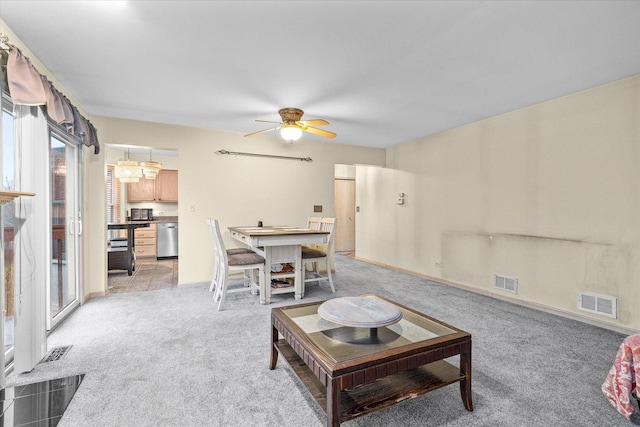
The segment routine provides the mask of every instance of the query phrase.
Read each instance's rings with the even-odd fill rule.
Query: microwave
[[[142,208],[131,208],[130,211],[130,217],[131,221],[149,221],[153,220],[153,211],[152,209]]]

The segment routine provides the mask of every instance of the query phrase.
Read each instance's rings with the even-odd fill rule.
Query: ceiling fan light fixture
[[[281,134],[282,138],[289,142],[293,142],[299,140],[302,134],[302,130],[298,127],[294,125],[285,125],[281,130]]]
[[[302,135],[302,130],[298,127],[294,125],[285,125],[280,132],[280,134],[285,141],[292,142],[299,140]]]
[[[314,126],[324,126],[329,125],[329,121],[322,119],[301,120],[304,113],[303,110],[296,108],[283,108],[278,111],[282,121],[280,122],[265,120],[255,120],[259,122],[277,123],[278,126],[243,135],[248,137],[280,129],[282,138],[291,143],[300,139],[303,131],[327,138],[335,138],[337,134]]]

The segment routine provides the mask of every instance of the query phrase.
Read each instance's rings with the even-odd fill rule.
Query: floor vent
[[[513,293],[517,293],[517,289],[518,279],[512,277],[496,274],[494,274],[494,288],[496,288],[507,291]]]
[[[614,318],[617,318],[617,299],[611,296],[607,296],[590,293],[584,293],[580,292],[578,298],[578,309],[580,310],[603,315]]]
[[[42,359],[41,363],[51,362],[53,361],[57,361],[63,358],[71,348],[73,346],[62,346],[60,347],[56,347],[49,351],[49,353]]]

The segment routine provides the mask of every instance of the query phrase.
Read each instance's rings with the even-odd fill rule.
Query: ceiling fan
[[[330,123],[323,119],[300,120],[304,114],[303,110],[296,108],[281,108],[278,112],[283,122],[260,120],[255,121],[269,123],[278,123],[279,126],[244,135],[246,137],[255,135],[275,130],[281,129],[281,136],[290,143],[297,140],[302,136],[302,131],[329,138],[335,138],[337,134],[325,130],[316,128],[311,126],[324,126]]]

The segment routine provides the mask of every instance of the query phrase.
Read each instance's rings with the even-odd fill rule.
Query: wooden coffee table
[[[376,295],[366,295],[395,304],[402,312],[402,319],[395,324],[379,328],[376,335],[370,334],[369,328],[346,327],[325,320],[318,315],[317,311],[322,301],[272,309],[272,344],[270,369],[275,369],[279,352],[283,356],[327,415],[327,426],[337,426],[341,423],[359,416],[386,408],[400,401],[417,396],[459,381],[463,405],[469,412],[473,410],[471,391],[471,335],[461,330],[399,304]],[[455,366],[443,359],[460,354],[460,367]]]

